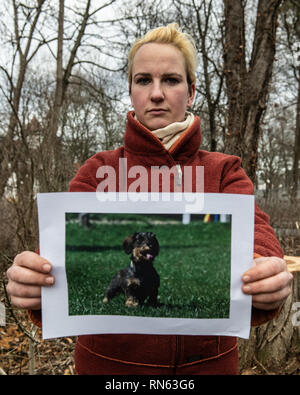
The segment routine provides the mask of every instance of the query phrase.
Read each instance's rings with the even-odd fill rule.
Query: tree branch
[[[92,61],[86,60],[79,60],[75,62],[74,61],[73,66],[80,64],[89,64],[97,67],[104,70],[112,72],[119,72],[124,70],[124,67],[122,67],[118,69],[111,69],[96,63]]]

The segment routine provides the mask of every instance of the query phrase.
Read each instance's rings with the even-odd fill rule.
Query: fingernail
[[[242,279],[244,279],[242,280],[246,282],[250,280],[250,276],[246,275],[245,276],[244,275]]]
[[[52,277],[46,277],[45,282],[49,285],[53,284],[54,282],[54,278]]]
[[[45,264],[43,265],[43,269],[45,272],[49,272],[51,269],[51,265],[49,264]]]
[[[243,287],[244,292],[249,292],[251,289],[251,287],[247,285]]]

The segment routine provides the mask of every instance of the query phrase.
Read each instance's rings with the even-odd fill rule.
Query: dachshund
[[[122,293],[125,295],[125,307],[136,307],[146,303],[152,306],[158,306],[159,304],[157,299],[158,295],[158,291],[160,284],[160,278],[156,270],[153,265],[155,258],[159,252],[159,243],[154,233],[150,232],[135,232],[123,241],[123,247],[126,254],[130,254],[131,263],[125,268],[116,273],[112,279],[102,302],[107,303],[116,296]]]

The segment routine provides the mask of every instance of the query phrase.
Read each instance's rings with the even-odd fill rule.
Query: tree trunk
[[[63,62],[64,18],[64,0],[59,0],[58,28],[57,45],[56,70],[56,84],[54,96],[54,101],[51,109],[48,114],[49,120],[48,130],[43,142],[43,165],[45,170],[44,173],[44,183],[46,187],[40,189],[44,189],[48,191],[52,191],[51,185],[55,172],[55,148],[61,108],[63,100]]]
[[[217,132],[215,116],[216,117],[217,104],[219,100],[223,82],[223,78],[220,78],[220,83],[217,92],[218,92],[216,98],[213,97],[212,90],[212,83],[211,78],[209,74],[209,59],[207,47],[207,40],[209,24],[209,19],[211,15],[212,5],[213,7],[212,1],[209,1],[206,9],[205,1],[203,4],[204,6],[204,11],[198,5],[198,8],[193,0],[193,5],[197,20],[197,25],[200,37],[200,45],[203,64],[203,69],[205,88],[205,93],[208,109],[209,119],[210,141],[210,151],[214,152],[217,148]],[[205,17],[205,23],[201,22],[201,12]]]
[[[228,122],[225,143],[225,153],[233,154],[241,157],[244,169],[254,183],[257,164],[257,149],[260,132],[260,124],[266,105],[275,53],[276,32],[278,9],[283,0],[259,0],[258,7],[251,60],[248,69],[246,63],[246,45],[245,34],[244,1],[240,0],[233,1],[229,0],[224,0],[225,28],[224,70],[227,88],[228,104]]]
[[[56,84],[54,100],[53,104],[48,113],[49,123],[49,130],[47,138],[44,139],[43,144],[43,165],[44,169],[43,180],[40,180],[40,191],[57,191],[61,190],[61,187],[65,188],[64,182],[60,180],[64,181],[66,176],[63,171],[62,171],[56,167],[55,152],[57,141],[57,134],[59,127],[59,120],[62,106],[63,106],[70,80],[73,67],[74,67],[76,56],[86,29],[88,21],[90,17],[90,12],[91,0],[87,0],[79,31],[74,42],[66,67],[63,69],[62,59],[63,49],[64,14],[64,0],[60,0],[58,24],[58,36],[56,68]]]
[[[285,257],[289,268],[294,277],[293,284],[293,290],[276,318],[260,326],[252,328],[249,340],[239,339],[239,366],[241,374],[249,374],[250,370],[255,375],[254,365],[266,374],[292,374],[300,368],[300,364],[297,360],[297,356],[300,352],[300,257]]]
[[[201,73],[203,77],[203,81],[199,80],[197,86],[197,91],[202,96],[205,103],[205,113],[207,108],[207,112],[208,118],[206,123],[209,131],[209,147],[212,152],[218,150],[218,133],[217,116],[220,104],[220,99],[223,92],[223,87],[224,77],[222,68],[219,64],[219,58],[217,61],[217,55],[212,52],[216,51],[214,46],[218,41],[221,47],[222,43],[221,33],[223,30],[221,22],[217,27],[214,17],[214,8],[215,2],[212,0],[204,0],[200,1],[192,0],[172,0],[176,10],[174,19],[192,35],[202,61],[201,68]],[[196,112],[199,109],[195,108]]]
[[[299,173],[300,151],[300,68],[299,66],[298,81],[298,96],[296,114],[296,119],[295,138],[294,153],[292,178],[293,176],[292,183],[293,181],[292,187],[292,191],[291,196],[293,201],[297,200],[298,189],[299,185]]]

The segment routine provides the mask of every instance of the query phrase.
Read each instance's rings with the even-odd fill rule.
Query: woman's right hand
[[[39,255],[33,252],[25,251],[16,256],[12,265],[7,271],[6,274],[8,278],[7,291],[10,297],[11,302],[15,307],[33,310],[37,310],[41,309],[41,286],[50,286],[54,284],[54,277],[50,274],[52,267],[50,263]]]

